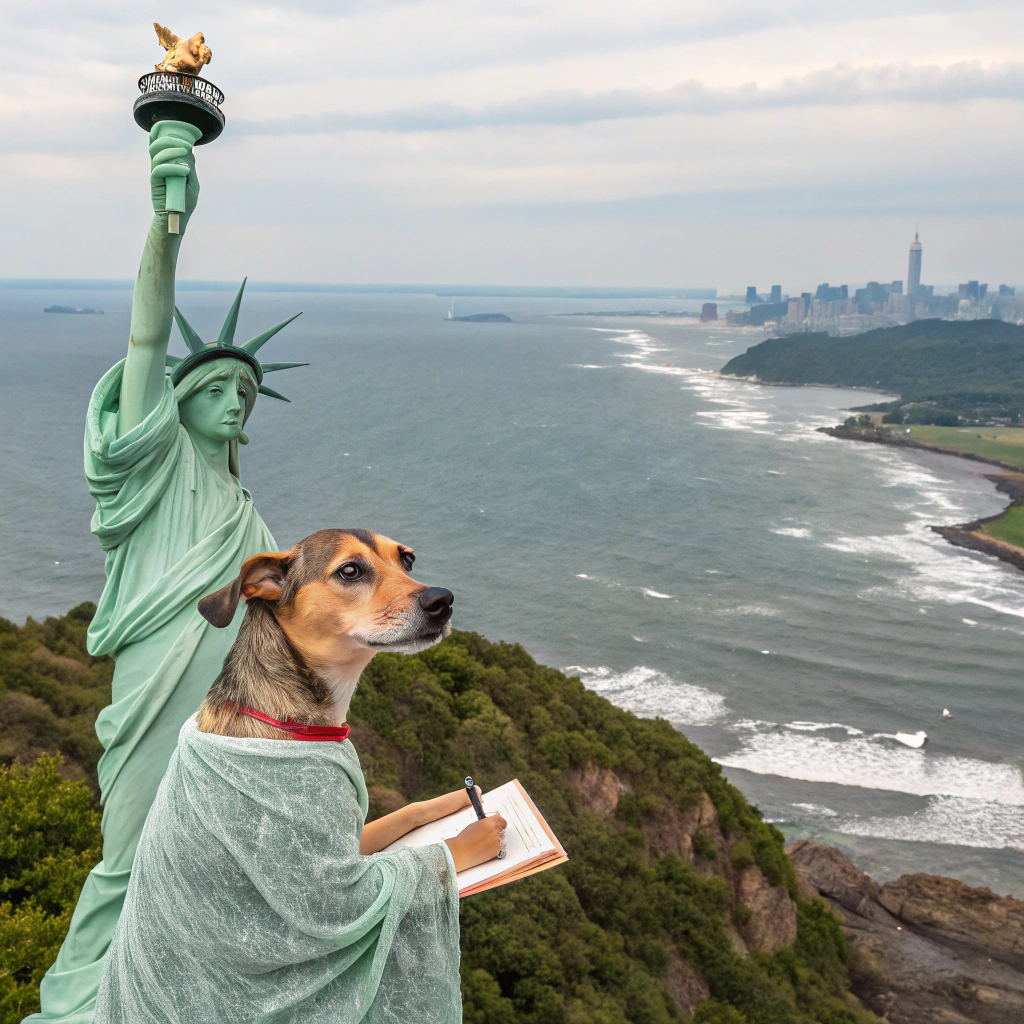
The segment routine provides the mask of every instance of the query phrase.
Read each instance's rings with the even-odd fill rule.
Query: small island
[[[453,322],[491,322],[512,323],[511,318],[502,313],[481,313],[471,315],[455,317],[450,315],[447,319]]]
[[[104,314],[104,310],[92,308],[79,308],[57,305],[54,305],[44,308],[44,313],[75,314]]]

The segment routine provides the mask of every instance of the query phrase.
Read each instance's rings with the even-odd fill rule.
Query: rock
[[[853,991],[864,1004],[891,1024],[1020,1024],[1024,1019],[1024,972],[1017,963],[1021,947],[1024,904],[1009,897],[1000,897],[985,889],[972,889],[959,881],[926,875],[909,875],[881,887],[857,869],[841,852],[823,844],[801,841],[786,849],[800,874],[829,902],[841,919],[850,948],[849,972]]]
[[[710,997],[710,990],[706,982],[690,964],[681,957],[677,950],[670,949],[670,961],[665,978],[666,985],[673,1000],[682,1013],[692,1015],[698,1006]]]
[[[881,887],[879,902],[891,913],[923,933],[937,938],[959,943],[1011,964],[1019,969],[1024,969],[1024,903],[1011,897],[1000,897],[986,887],[972,888],[957,880],[926,874],[902,875],[902,878]]]
[[[583,769],[570,769],[566,771],[566,777],[579,794],[583,808],[598,816],[607,817],[613,815],[617,807],[620,793],[627,790],[613,771],[592,764]]]
[[[701,831],[714,843],[715,858],[700,857],[704,866],[710,869],[710,873],[725,874],[729,869],[728,846],[720,828],[717,811],[707,793],[702,793],[698,803],[681,812],[676,805],[664,800],[657,810],[643,816],[643,830],[649,850],[659,856],[674,853],[687,863],[694,863],[697,859],[693,846],[693,837],[696,832]]]
[[[866,916],[870,909],[871,903],[878,900],[880,889],[877,883],[861,871],[843,854],[836,848],[806,840],[801,840],[788,846],[786,851],[795,866],[818,892],[854,912]]]
[[[773,953],[784,946],[791,945],[797,938],[797,916],[795,904],[785,886],[771,886],[759,868],[751,864],[740,872],[737,882],[737,900],[750,910],[750,919],[742,928],[742,935],[749,947],[765,953]]]

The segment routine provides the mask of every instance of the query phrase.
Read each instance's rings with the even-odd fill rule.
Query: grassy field
[[[986,525],[980,532],[1002,542],[1024,548],[1024,505],[1013,505],[999,519]]]
[[[1024,470],[1024,428],[998,427],[974,427],[964,428],[923,425],[913,425],[908,427],[912,438],[923,443],[936,445],[995,459]]]

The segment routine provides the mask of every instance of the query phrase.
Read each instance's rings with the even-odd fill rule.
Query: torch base
[[[194,76],[178,73],[158,72],[143,76],[139,83],[141,94],[134,103],[133,114],[137,124],[147,132],[158,122],[164,120],[178,120],[195,126],[202,134],[196,145],[202,145],[213,141],[223,132],[225,117],[219,106],[223,99],[223,94],[212,83]]]

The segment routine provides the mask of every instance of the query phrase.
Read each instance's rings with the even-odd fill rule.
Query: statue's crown
[[[301,314],[296,314],[239,346],[233,344],[239,310],[246,281],[245,279],[233,301],[216,342],[204,343],[176,306],[174,312],[175,321],[191,353],[185,357],[167,356],[166,360],[171,380],[176,387],[190,371],[202,363],[217,358],[236,358],[246,363],[253,371],[257,380],[259,393],[285,401],[291,401],[281,394],[263,384],[264,373],[308,365],[300,362],[261,362],[256,356],[257,351],[272,337]]]

